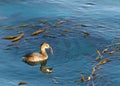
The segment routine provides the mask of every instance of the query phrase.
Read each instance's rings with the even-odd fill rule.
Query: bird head
[[[45,42],[41,44],[41,48],[48,49],[49,49],[51,54],[53,55],[53,51],[52,47],[47,43]]]

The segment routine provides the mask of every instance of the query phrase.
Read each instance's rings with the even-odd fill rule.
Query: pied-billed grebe
[[[39,52],[34,52],[27,54],[23,57],[23,61],[30,65],[34,66],[35,65],[41,63],[45,61],[47,61],[48,57],[47,52],[46,54],[46,49],[50,49],[51,54],[53,55],[53,52],[52,47],[47,43],[45,42],[41,44],[40,49],[41,53]]]

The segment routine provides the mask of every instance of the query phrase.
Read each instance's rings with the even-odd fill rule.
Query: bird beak
[[[53,52],[53,51],[52,47],[48,48],[50,49],[50,53],[53,55],[54,55]]]

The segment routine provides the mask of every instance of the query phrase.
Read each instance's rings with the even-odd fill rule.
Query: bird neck
[[[45,48],[41,48],[41,52],[43,56],[48,57],[47,53],[46,52]]]

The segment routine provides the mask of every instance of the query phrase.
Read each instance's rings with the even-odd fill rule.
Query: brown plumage
[[[27,54],[23,57],[23,61],[30,65],[35,65],[45,61],[47,61],[48,57],[47,52],[46,54],[46,49],[50,49],[51,54],[53,54],[53,52],[52,47],[47,43],[45,42],[41,44],[40,49],[41,53],[39,52],[34,52]]]

